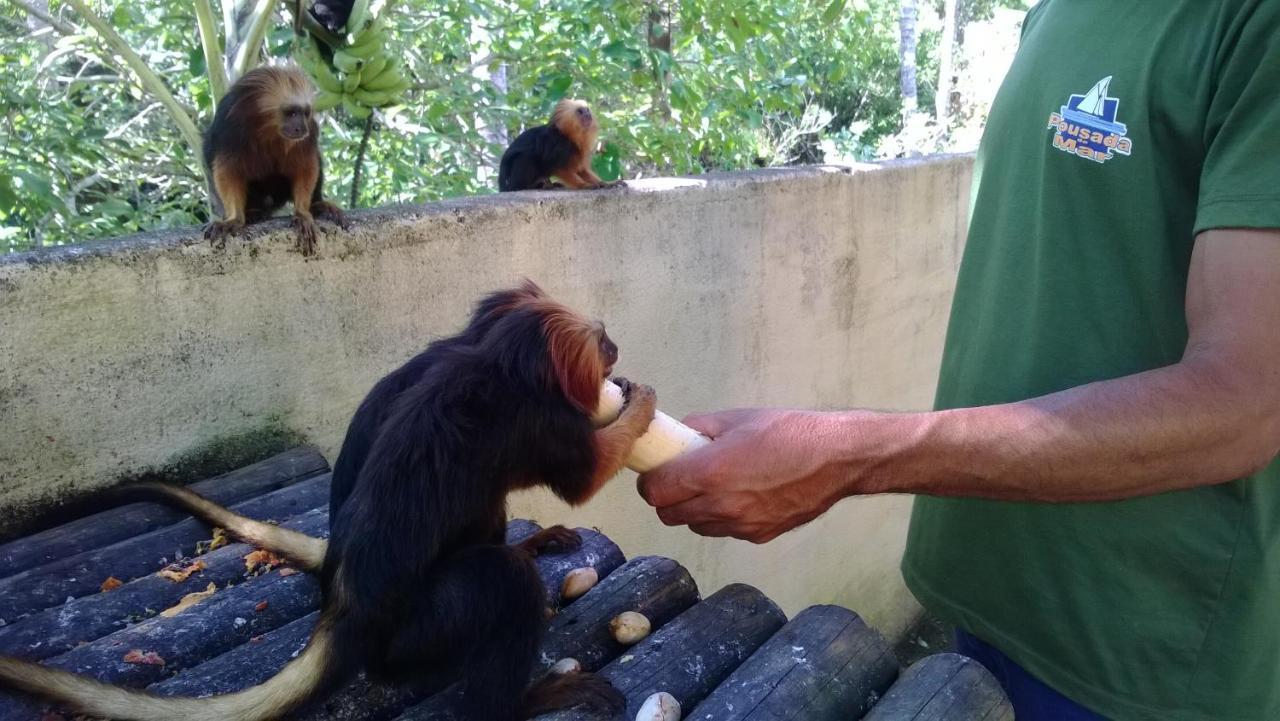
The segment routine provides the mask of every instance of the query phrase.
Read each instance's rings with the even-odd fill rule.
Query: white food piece
[[[592,567],[584,567],[572,570],[567,574],[562,583],[561,592],[562,599],[569,601],[579,598],[596,585],[599,579],[597,570]]]
[[[611,633],[617,642],[624,645],[633,645],[648,636],[651,630],[651,623],[645,615],[632,611],[626,611],[613,618],[610,624]]]
[[[634,721],[680,721],[682,712],[679,702],[672,696],[665,692],[659,692],[648,697],[637,713]]]
[[[661,411],[656,411],[655,416],[646,432],[635,443],[625,466],[641,474],[653,469],[687,451],[709,443],[710,439]],[[602,386],[599,402],[593,421],[599,428],[616,420],[625,403],[622,388],[606,379]]]
[[[582,668],[581,663],[577,660],[573,658],[563,658],[556,662],[550,669],[550,673],[557,675],[563,675],[581,672]]]

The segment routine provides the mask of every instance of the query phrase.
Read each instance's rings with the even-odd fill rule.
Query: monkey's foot
[[[320,201],[312,205],[313,213],[318,216],[325,217],[337,225],[344,230],[349,230],[350,226],[344,212],[337,205],[327,201]]]
[[[296,232],[296,246],[301,252],[303,256],[313,256],[316,252],[316,226],[313,219],[309,216],[294,215],[293,226]]]
[[[213,221],[206,225],[204,229],[204,236],[210,243],[216,247],[221,248],[225,247],[225,237],[236,234],[243,230],[244,226],[243,221]]]
[[[619,180],[609,181],[604,181],[595,186],[598,189],[609,189],[626,187],[626,182],[620,179]]]
[[[582,540],[577,532],[562,525],[557,525],[541,530],[517,544],[520,549],[535,556],[541,555],[547,551],[565,553],[575,550],[582,546]]]

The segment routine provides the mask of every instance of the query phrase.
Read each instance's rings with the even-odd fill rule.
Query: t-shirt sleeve
[[[1280,2],[1255,0],[1243,4],[1251,9],[1230,29],[1219,53],[1216,89],[1209,106],[1205,136],[1207,150],[1201,177],[1195,231],[1227,227],[1280,228]]]

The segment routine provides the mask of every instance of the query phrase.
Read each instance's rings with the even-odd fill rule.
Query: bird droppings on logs
[[[572,709],[545,715],[539,721],[633,721],[645,702],[663,692],[682,706],[684,719],[702,721],[829,721],[864,718],[874,721],[1011,721],[1012,713],[996,682],[976,662],[946,653],[926,658],[901,674],[888,643],[853,612],[836,606],[814,606],[790,620],[758,589],[734,583],[703,599],[691,574],[675,560],[649,555],[626,560],[621,549],[597,529],[576,529],[583,545],[570,553],[543,552],[535,559],[550,605],[557,606],[539,649],[540,673],[566,658],[609,679],[627,698],[626,712],[606,720]],[[138,503],[111,509],[0,546],[0,619],[0,652],[164,695],[205,696],[236,691],[266,681],[303,649],[318,617],[319,589],[315,578],[286,565],[246,572],[245,559],[255,549],[236,542],[210,551],[211,528],[156,504]],[[328,466],[314,450],[301,448],[192,487],[243,512],[310,535],[327,536]],[[381,685],[361,674],[292,719],[296,721],[476,721],[458,716],[459,685],[449,678],[431,679],[414,688]],[[0,719],[38,721],[53,709],[28,698],[0,692]],[[649,620],[651,632],[630,646],[616,640],[609,622],[629,611]],[[561,602],[561,588],[571,570],[590,567],[599,580],[573,599]],[[514,544],[541,529],[535,522],[517,519],[508,524],[507,541]],[[158,613],[213,585],[213,593],[170,618]]]

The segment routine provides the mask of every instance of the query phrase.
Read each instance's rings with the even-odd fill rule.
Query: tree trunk
[[[957,15],[957,0],[944,0],[943,28],[939,51],[940,55],[939,77],[935,99],[935,116],[939,128],[945,128],[950,109],[954,70],[955,38]]]
[[[903,104],[902,112],[905,118],[917,110],[916,52],[917,38],[917,23],[918,11],[917,0],[901,0],[900,9],[900,81]]]

